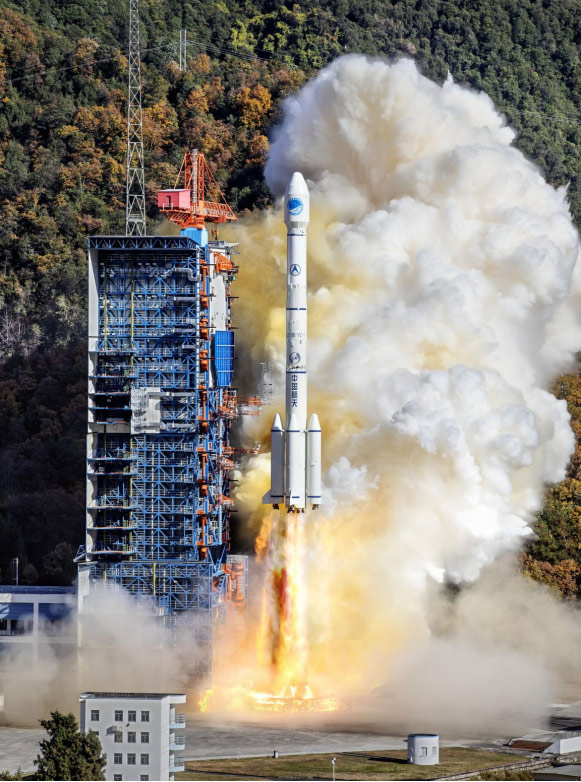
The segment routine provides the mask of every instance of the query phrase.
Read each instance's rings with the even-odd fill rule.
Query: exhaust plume
[[[312,682],[346,693],[368,692],[393,680],[397,660],[410,645],[431,644],[434,584],[444,604],[445,585],[471,584],[500,557],[517,551],[529,535],[547,483],[562,481],[574,444],[566,404],[548,392],[552,378],[572,364],[580,342],[578,240],[563,188],[550,187],[537,169],[512,144],[515,136],[488,96],[457,86],[450,77],[441,87],[421,75],[412,61],[386,62],[353,55],[338,59],[285,103],[282,123],[275,133],[265,175],[274,194],[280,197],[293,171],[301,171],[309,183],[312,215],[309,236],[309,397],[325,431],[325,497],[320,517],[307,522],[309,661]],[[253,361],[272,360],[278,396],[275,408],[249,427],[249,434],[267,441],[271,413],[281,409],[284,383],[284,227],[278,210],[250,220],[235,230],[243,252],[239,289],[240,337]],[[258,500],[268,486],[268,459],[256,457],[242,477],[237,498],[257,532],[264,518]],[[506,682],[514,677],[514,652],[505,636],[490,659],[490,674],[507,658]],[[449,633],[458,640],[454,658],[465,656],[464,627],[478,625],[479,600],[467,623],[457,617]],[[548,651],[540,649],[522,670],[527,686],[538,679],[538,665],[550,667]],[[483,618],[501,599],[497,591],[481,611]],[[474,648],[480,670],[485,656]],[[512,698],[514,686],[497,691]],[[521,691],[513,698],[525,709]]]

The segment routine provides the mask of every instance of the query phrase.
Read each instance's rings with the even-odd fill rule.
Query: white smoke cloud
[[[379,650],[397,646],[404,625],[416,637],[428,634],[427,589],[434,582],[471,583],[501,555],[518,550],[530,533],[546,484],[563,479],[574,444],[566,404],[548,392],[554,376],[571,365],[581,340],[580,313],[579,240],[569,212],[565,189],[548,186],[538,169],[511,145],[515,136],[488,96],[457,86],[450,77],[441,87],[422,76],[410,60],[389,63],[353,54],[333,62],[284,105],[282,125],[276,130],[266,170],[267,181],[276,196],[281,196],[293,171],[301,171],[310,185],[312,220],[309,230],[309,407],[322,418],[326,497],[311,554],[316,565],[311,585],[310,619],[315,636],[323,625],[328,636],[321,667],[332,668],[333,649],[341,649],[337,669],[343,672],[352,658],[354,683],[369,679]],[[242,265],[253,278],[241,276],[242,338],[251,333],[252,355],[272,358],[281,394],[284,365],[283,322],[284,250],[278,213],[241,229]],[[240,496],[248,499],[247,480],[254,486],[265,465],[256,461],[240,486]],[[256,316],[265,301],[268,311],[260,321]]]
[[[562,480],[574,444],[565,404],[546,392],[547,382],[566,366],[580,340],[579,321],[571,315],[578,302],[578,275],[572,280],[579,245],[563,189],[550,188],[536,168],[511,144],[515,137],[486,95],[461,88],[449,78],[441,87],[421,76],[411,61],[388,63],[353,55],[336,61],[286,104],[282,126],[275,137],[266,171],[267,182],[280,196],[293,170],[301,170],[310,182],[313,201],[331,208],[323,270],[316,249],[311,258],[311,278],[323,283],[328,334],[311,338],[311,384],[336,390],[343,403],[365,420],[364,431],[342,436],[341,457],[329,467],[330,478],[350,460],[353,471],[341,479],[341,509],[346,509],[345,486],[359,484],[362,470],[375,482],[390,483],[390,548],[410,563],[420,536],[430,556],[418,569],[457,580],[472,580],[498,553],[518,547],[540,505],[544,483]],[[400,451],[417,453],[419,462],[404,482]],[[311,291],[310,313],[316,311],[322,290]],[[571,325],[565,332],[549,327],[563,318]],[[574,281],[576,296],[567,298]]]

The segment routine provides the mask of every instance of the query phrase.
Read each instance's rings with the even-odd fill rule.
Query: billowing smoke
[[[164,644],[164,629],[148,604],[137,605],[134,599],[125,591],[95,590],[91,597],[91,608],[78,625],[75,601],[71,600],[69,618],[55,626],[50,623],[41,627],[36,644],[5,644],[0,655],[0,692],[4,697],[0,717],[0,724],[38,726],[39,719],[48,717],[53,709],[79,714],[79,693],[85,691],[150,692],[184,692],[196,661],[201,655],[194,643],[170,649]],[[184,621],[195,622],[195,617],[187,615]]]
[[[528,536],[546,484],[562,480],[575,444],[565,403],[549,393],[551,379],[570,365],[581,342],[577,233],[571,220],[565,189],[554,189],[512,144],[515,135],[486,95],[457,86],[450,77],[441,87],[422,76],[410,60],[389,63],[356,55],[339,58],[286,103],[265,172],[274,195],[281,196],[293,171],[300,170],[310,185],[312,221],[309,230],[309,412],[319,413],[323,430],[325,501],[319,517],[310,523],[309,611],[312,676],[344,691],[369,691],[392,680],[399,655],[432,636],[446,586],[473,583],[502,556],[518,551]],[[279,402],[249,432],[266,440],[272,414],[283,406],[285,238],[279,210],[236,229],[241,252],[239,333],[254,361],[272,361]],[[482,663],[482,642],[475,631],[490,613],[506,617],[498,590],[490,603],[474,597],[467,616],[453,602],[447,638],[457,638],[453,669],[467,644]],[[254,458],[239,488],[238,498],[258,527],[263,516],[256,503],[268,484],[268,457]],[[489,671],[498,670],[502,644],[519,646],[508,621],[488,619],[499,634]],[[531,684],[549,656],[544,649],[522,668]],[[542,620],[528,613],[528,639],[551,612]],[[514,659],[506,672],[513,678]],[[528,591],[533,603],[539,590]]]

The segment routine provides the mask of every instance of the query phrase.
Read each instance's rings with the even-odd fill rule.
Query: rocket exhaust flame
[[[335,696],[314,694],[308,683],[309,651],[307,621],[307,581],[305,570],[307,559],[306,528],[311,521],[308,514],[288,512],[284,518],[279,510],[273,510],[271,519],[265,521],[264,529],[269,531],[269,539],[267,559],[267,578],[263,591],[258,646],[259,665],[270,672],[270,692],[248,691],[248,701],[252,709],[261,711],[284,712],[332,712],[344,710],[346,706]]]
[[[284,213],[287,232],[286,368],[285,404],[286,410],[286,430],[278,413],[275,417],[271,431],[271,487],[262,502],[273,505],[273,517],[259,537],[261,547],[265,536],[269,535],[268,579],[263,596],[258,656],[260,662],[266,660],[265,647],[269,646],[274,688],[279,694],[255,694],[253,707],[273,711],[330,711],[340,708],[335,698],[314,698],[308,683],[308,659],[306,573],[307,554],[304,510],[310,505],[317,509],[321,499],[321,430],[318,415],[312,414],[307,428],[307,271],[306,232],[310,218],[309,192],[302,174],[294,171],[285,192]],[[282,505],[288,510],[280,530],[281,516],[277,510]]]

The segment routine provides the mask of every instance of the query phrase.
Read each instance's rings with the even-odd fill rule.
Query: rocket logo
[[[301,361],[301,356],[299,352],[294,352],[289,355],[289,359],[291,364],[297,364]]]
[[[290,269],[290,272],[292,276],[297,276],[301,273],[301,269],[300,265],[296,264],[293,264]]]
[[[304,208],[303,201],[299,198],[295,197],[291,197],[287,202],[287,206],[289,214],[296,216],[301,214]]]

